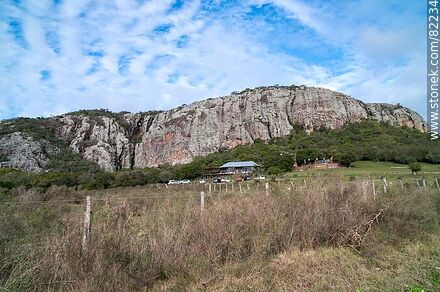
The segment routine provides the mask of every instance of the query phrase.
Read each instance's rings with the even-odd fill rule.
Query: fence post
[[[240,194],[244,193],[242,191],[242,186],[240,181],[238,184],[239,186]]]
[[[211,193],[211,189],[212,187],[210,183],[209,182],[208,191],[210,195]]]
[[[425,179],[423,179],[422,182],[424,189],[427,190],[427,187]]]
[[[200,194],[200,204],[201,212],[205,211],[204,210],[205,204],[205,192],[202,191]]]
[[[383,180],[384,186],[384,193],[387,193],[387,190],[388,186],[386,178],[384,176]]]
[[[231,191],[233,194],[235,190],[234,186],[234,182],[232,182],[231,185]]]
[[[440,191],[440,187],[439,183],[438,178],[435,178],[436,185],[439,191]]]
[[[373,191],[373,197],[375,200],[376,196],[375,183],[373,179],[372,183]]]
[[[82,242],[82,251],[85,252],[87,251],[88,243],[90,239],[91,231],[91,203],[90,196],[86,196],[86,209],[84,215],[83,237]]]
[[[225,193],[229,192],[228,191],[228,184],[229,183],[225,182]]]
[[[269,184],[267,181],[265,184],[265,193],[267,197],[269,194]]]
[[[399,179],[400,184],[402,189],[404,188],[403,185],[402,180]]]
[[[250,189],[249,183],[247,183],[247,191],[251,190]]]
[[[418,179],[416,179],[416,183],[419,190],[421,189]]]

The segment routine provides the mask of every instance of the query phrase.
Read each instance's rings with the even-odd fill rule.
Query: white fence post
[[[387,193],[387,190],[388,186],[386,178],[384,176],[383,181],[384,185],[383,189],[384,187],[384,193]]]
[[[241,195],[243,193],[242,188],[241,182],[238,183],[239,187],[240,193]]]
[[[88,243],[90,239],[91,231],[91,203],[90,196],[86,196],[86,209],[84,215],[83,237],[82,242],[82,248],[83,252],[86,252],[88,247]]]
[[[269,184],[267,181],[265,184],[265,193],[267,197],[269,194]]]
[[[440,187],[439,183],[438,178],[435,178],[436,185],[439,191],[440,191]]]
[[[200,207],[202,213],[204,211],[205,203],[205,193],[202,191],[200,194]]]
[[[375,183],[376,182],[372,181],[373,193],[373,197],[375,200],[376,196]]]

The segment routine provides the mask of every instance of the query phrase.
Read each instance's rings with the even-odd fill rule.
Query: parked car
[[[245,181],[247,181],[252,180],[252,176],[246,176],[242,179]]]
[[[183,184],[189,184],[190,182],[190,180],[186,180],[188,179],[184,180],[181,180],[180,183]]]
[[[225,183],[230,182],[231,182],[231,180],[226,178],[222,178],[221,181],[222,182],[227,182]]]
[[[261,175],[255,178],[257,180],[263,180],[267,179],[263,176]]]
[[[180,184],[181,183],[177,180],[171,180],[167,183],[170,185]]]
[[[212,181],[212,183],[221,183],[221,179],[219,178],[214,178]]]
[[[206,182],[206,180],[200,180],[199,183],[201,184],[205,184]]]

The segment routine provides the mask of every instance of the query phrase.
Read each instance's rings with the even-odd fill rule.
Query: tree
[[[279,167],[273,166],[271,168],[270,166],[267,170],[267,174],[270,175],[277,175],[283,172]]]
[[[414,175],[418,173],[417,172],[421,170],[421,164],[418,162],[412,162],[408,165],[409,167],[409,168],[412,172]]]
[[[173,178],[173,176],[172,171],[164,169],[166,170],[162,170],[158,175],[160,182],[164,183],[167,182]]]
[[[350,167],[352,163],[353,162],[357,160],[358,160],[358,158],[355,151],[352,149],[346,149],[345,151],[343,150],[335,157],[336,161],[345,166],[346,166]]]

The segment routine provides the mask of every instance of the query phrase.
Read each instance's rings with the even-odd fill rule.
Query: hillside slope
[[[267,140],[288,135],[292,129],[299,127],[307,132],[322,128],[333,129],[339,128],[346,124],[368,119],[388,122],[393,125],[410,127],[426,132],[426,125],[421,116],[412,110],[397,105],[381,104],[367,104],[343,94],[325,89],[301,86],[272,86],[245,90],[240,92],[235,92],[228,96],[197,102],[166,111],[139,113],[113,113],[105,111],[81,111],[44,120],[51,126],[46,129],[70,147],[74,153],[80,154],[83,158],[98,164],[101,168],[108,171],[158,166],[164,164],[182,164],[191,162],[195,157],[201,156],[261,140]],[[0,144],[4,145],[17,143],[11,140],[17,138],[17,129],[14,120],[3,122],[0,126]],[[23,169],[16,156],[12,156],[0,146],[0,151],[5,165]],[[45,169],[44,165],[25,166],[26,170]],[[38,120],[28,120],[32,123]]]

